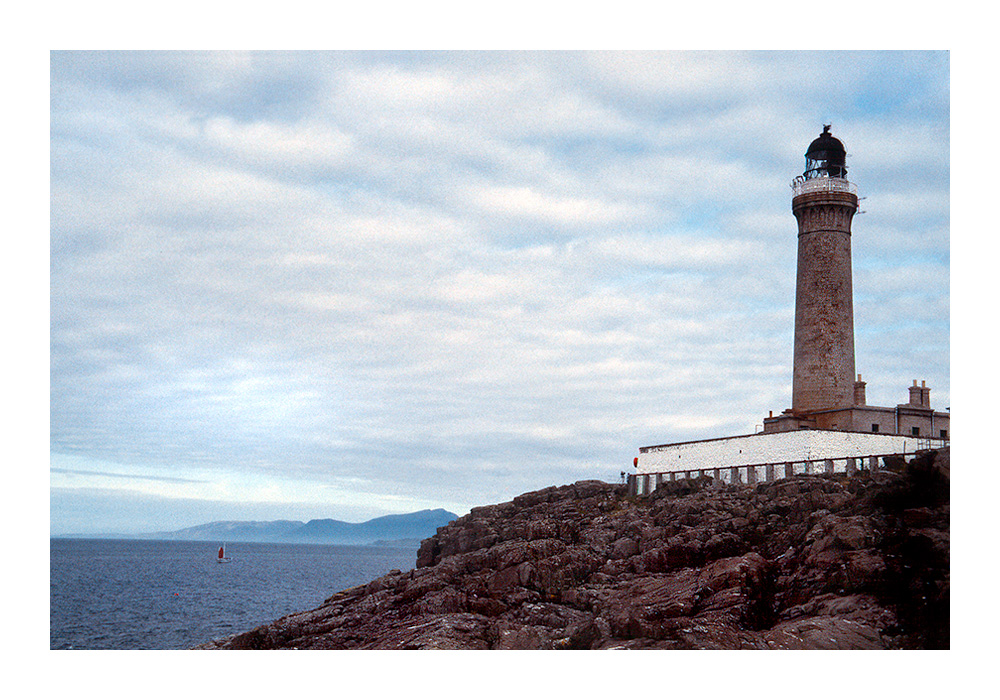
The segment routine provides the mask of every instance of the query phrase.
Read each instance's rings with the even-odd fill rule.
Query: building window
[[[946,439],[948,437],[947,432],[949,432],[945,429],[941,429],[943,430],[940,430],[940,436],[942,439]]]
[[[911,429],[911,431],[913,436],[919,436],[920,432],[919,427],[914,425]]]
[[[879,431],[879,424],[875,423],[874,423],[872,424],[871,425],[871,432],[876,433],[880,432]]]

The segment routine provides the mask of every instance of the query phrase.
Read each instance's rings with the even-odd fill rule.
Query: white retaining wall
[[[851,457],[912,453],[918,450],[941,447],[948,444],[947,440],[922,437],[820,430],[799,430],[722,438],[641,448],[636,467],[637,474],[686,471],[754,465],[770,465],[821,460],[840,460]]]
[[[653,492],[661,483],[688,478],[694,479],[704,476],[711,477],[715,483],[748,486],[803,474],[823,474],[846,473],[850,475],[860,470],[877,471],[883,459],[879,456],[834,459],[810,460],[760,465],[721,467],[693,470],[639,474],[630,477],[631,484],[630,491],[633,495],[645,495]]]

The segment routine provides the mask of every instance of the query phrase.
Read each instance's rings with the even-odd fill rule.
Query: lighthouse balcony
[[[798,176],[791,184],[795,196],[809,193],[820,192],[842,192],[852,194],[857,196],[857,186],[844,178],[826,177],[819,177],[806,179]]]

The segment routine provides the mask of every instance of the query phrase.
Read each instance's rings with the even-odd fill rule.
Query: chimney
[[[909,405],[916,406],[922,405],[922,392],[916,379],[913,379],[913,385],[909,389]]]
[[[862,374],[857,374],[857,380],[854,385],[854,406],[862,406],[866,405],[866,383],[862,379]]]
[[[920,390],[921,388],[921,405],[926,408],[930,408],[930,388],[926,386],[926,381],[922,380]]]

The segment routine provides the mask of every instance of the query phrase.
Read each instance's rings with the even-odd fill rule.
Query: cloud
[[[127,474],[116,472],[106,472],[68,469],[55,468],[51,468],[50,473],[88,476],[92,476],[160,481],[172,483],[204,483],[204,481],[177,477],[146,475]]]
[[[854,240],[859,356],[871,370],[870,398],[879,384],[916,371],[948,400],[948,62],[935,53],[193,53],[55,53],[52,60],[51,313],[51,447],[58,454],[87,455],[173,478],[235,483],[310,483],[318,493],[342,493],[335,507],[348,509],[351,497],[393,508],[440,499],[472,506],[578,478],[615,478],[641,445],[751,431],[768,411],[788,407],[796,239],[788,183],[803,167],[802,152],[832,113],[866,199]]]

